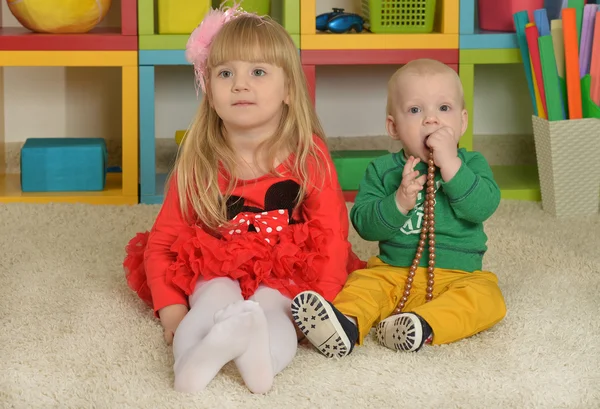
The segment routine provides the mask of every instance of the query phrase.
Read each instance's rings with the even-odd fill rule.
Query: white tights
[[[283,370],[294,358],[297,348],[297,336],[291,316],[290,307],[291,300],[277,291],[261,285],[250,299],[244,302],[238,281],[227,278],[216,278],[208,281],[199,280],[189,301],[191,309],[177,328],[173,342],[175,389],[182,392],[196,392],[204,389],[226,363],[234,361],[247,387],[254,393],[265,393],[271,388],[274,376]]]

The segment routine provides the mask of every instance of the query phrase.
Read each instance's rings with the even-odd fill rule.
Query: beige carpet
[[[345,361],[329,361],[307,347],[302,347],[292,365],[276,378],[275,388],[266,396],[253,396],[247,391],[233,367],[226,367],[203,393],[193,396],[173,392],[170,350],[163,344],[160,324],[126,286],[121,267],[124,245],[136,232],[149,227],[158,210],[158,206],[100,207],[77,205],[0,205],[0,408],[431,408],[599,408],[600,400],[600,218],[558,222],[543,213],[536,203],[505,202],[487,225],[491,248],[484,265],[498,274],[508,305],[507,318],[492,330],[454,344],[441,347],[428,347],[416,354],[396,354],[377,345],[372,338]],[[361,257],[369,256],[376,247],[363,242],[353,233],[352,239]]]

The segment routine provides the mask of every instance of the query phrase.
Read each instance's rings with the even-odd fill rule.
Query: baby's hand
[[[175,305],[170,305],[163,308],[158,311],[161,323],[164,329],[164,338],[167,344],[171,346],[174,336],[175,332],[180,323],[188,312],[187,306],[180,304],[173,304]]]
[[[415,206],[418,194],[422,190],[427,178],[426,174],[419,176],[419,171],[415,171],[414,167],[419,163],[420,159],[410,156],[405,165],[403,171],[401,184],[396,192],[396,204],[399,210],[405,215]]]
[[[457,143],[455,139],[454,131],[449,127],[444,126],[433,133],[427,138],[426,144],[433,151],[434,161],[435,165],[441,169],[442,169],[452,163],[457,157]]]

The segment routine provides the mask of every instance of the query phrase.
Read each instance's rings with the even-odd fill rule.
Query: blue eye
[[[253,75],[256,76],[262,76],[266,75],[266,72],[264,70],[260,69],[256,69],[254,70],[253,71]]]
[[[410,113],[415,114],[420,112],[420,108],[416,107],[411,107],[409,110]]]

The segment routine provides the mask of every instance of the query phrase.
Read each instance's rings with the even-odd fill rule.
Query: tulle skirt
[[[179,289],[188,296],[192,294],[196,283],[200,278],[207,280],[218,277],[229,277],[238,281],[244,298],[252,296],[260,284],[273,288],[290,298],[305,290],[321,291],[318,285],[319,280],[323,274],[327,274],[325,267],[329,239],[333,237],[333,233],[322,228],[316,220],[311,222],[288,225],[284,230],[267,236],[254,232],[246,232],[242,234],[225,234],[221,237],[215,237],[199,227],[192,226],[182,231],[170,250],[176,255],[166,271],[166,282]],[[136,235],[126,246],[126,257],[123,264],[128,284],[148,306],[153,306],[151,293],[147,284],[144,266],[144,256],[150,233],[145,231]],[[348,273],[364,267],[364,263],[349,249],[350,256],[346,267]]]

